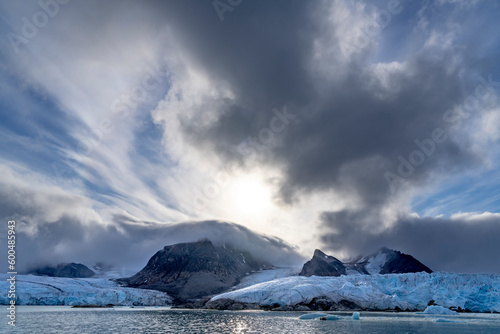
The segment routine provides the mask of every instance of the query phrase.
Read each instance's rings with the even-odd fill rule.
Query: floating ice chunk
[[[360,320],[360,316],[359,312],[353,312],[352,319],[355,320]]]
[[[445,322],[462,323],[467,323],[466,321],[462,321],[453,319],[449,319],[439,318],[434,320],[436,321],[434,322]]]
[[[420,314],[430,314],[449,315],[457,315],[458,313],[449,309],[440,306],[434,305],[430,306],[429,306],[423,311],[425,312],[420,312]]]
[[[319,318],[323,317],[327,317],[329,315],[322,313],[307,313],[309,314],[304,314],[299,317],[299,319],[304,320]]]

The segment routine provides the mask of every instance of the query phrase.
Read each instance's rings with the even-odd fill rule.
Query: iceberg
[[[300,316],[299,319],[303,320],[307,320],[319,318],[328,316],[327,314],[323,313],[308,313]]]
[[[172,304],[172,298],[163,292],[152,290],[138,289],[123,287],[108,279],[102,278],[68,278],[27,275],[16,275],[15,285],[16,287],[16,305],[87,305],[91,304],[100,305],[105,305],[109,304],[118,305],[136,305],[159,306],[168,306]],[[3,291],[8,291],[9,285],[8,279],[10,275],[0,274],[0,289]],[[0,294],[0,304],[7,305],[10,301],[7,294]]]
[[[484,274],[461,274],[441,272],[432,273],[418,272],[420,273],[363,275],[345,275],[337,277],[301,276],[291,276],[257,284],[233,291],[220,294],[212,298],[210,302],[222,299],[243,303],[256,304],[264,307],[276,304],[290,306],[307,305],[317,298],[322,298],[333,303],[354,303],[353,309],[372,310],[396,310],[423,311],[431,300],[443,308],[453,308],[478,312],[500,312],[500,276]]]
[[[449,309],[440,306],[434,305],[430,305],[432,306],[428,306],[424,311],[425,312],[420,312],[418,313],[424,314],[443,315],[457,315],[458,313]]]
[[[440,323],[467,323],[467,321],[451,319],[437,318],[439,319],[435,319],[434,321]]]

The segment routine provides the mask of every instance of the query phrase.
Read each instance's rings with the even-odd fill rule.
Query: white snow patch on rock
[[[365,268],[370,275],[372,275],[379,274],[382,268],[386,262],[387,261],[387,257],[385,253],[379,253],[374,257],[370,258],[368,262],[365,267]]]

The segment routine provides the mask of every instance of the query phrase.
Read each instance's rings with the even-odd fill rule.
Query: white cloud
[[[462,220],[464,221],[474,223],[472,222],[486,221],[490,220],[495,219],[495,220],[500,219],[500,213],[492,213],[487,211],[482,213],[478,212],[461,212],[451,215],[450,219],[453,220]]]
[[[0,165],[0,173],[2,177],[0,181],[0,187],[3,200],[2,209],[3,219],[14,219],[19,220],[18,229],[32,236],[36,236],[38,229],[41,225],[53,223],[65,218],[77,219],[84,224],[107,224],[96,210],[99,204],[89,199],[77,184],[58,184],[35,172],[26,169],[22,166],[8,163],[4,161]]]

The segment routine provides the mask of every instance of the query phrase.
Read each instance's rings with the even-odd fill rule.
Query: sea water
[[[108,309],[81,309],[64,306],[18,306],[16,312],[16,327],[11,327],[8,323],[6,306],[1,306],[1,314],[0,333],[44,334],[49,333],[211,333],[308,333],[500,333],[500,314],[464,314],[448,316],[440,315],[428,315],[409,313],[361,312],[359,320],[353,319],[352,312],[326,312],[337,316],[331,318],[336,320],[322,321],[317,319],[311,320],[302,320],[298,318],[306,312],[227,311],[201,310],[184,310],[148,307],[144,308],[119,307]]]

